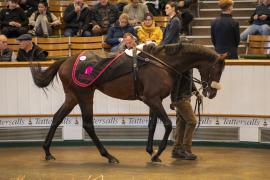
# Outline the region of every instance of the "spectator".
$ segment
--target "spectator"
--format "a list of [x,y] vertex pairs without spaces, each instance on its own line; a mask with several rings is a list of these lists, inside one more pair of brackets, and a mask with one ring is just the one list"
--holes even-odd
[[189,27],[191,22],[192,22],[193,18],[193,14],[191,12],[190,8],[192,5],[197,3],[197,0],[179,0],[178,3],[178,11],[180,12],[178,12],[181,16],[180,15],[182,22],[182,26],[181,33],[184,34],[189,35],[190,33]]
[[129,24],[133,26],[140,26],[141,23],[144,19],[146,13],[149,13],[148,7],[145,4],[139,3],[141,1],[137,0],[130,0],[130,3],[124,7],[123,13],[124,13],[128,14],[129,18]]
[[95,36],[97,36],[107,34],[109,27],[116,22],[119,16],[119,13],[117,7],[106,0],[99,0],[99,3],[94,6],[93,9],[93,26],[92,31]]
[[36,0],[20,0],[20,3],[19,4],[22,9],[23,9],[26,16],[29,17],[33,14],[33,12],[37,11],[38,7],[38,2],[40,1]]
[[155,24],[155,20],[154,22],[152,14],[148,13],[146,13],[144,20],[141,27],[137,30],[137,35],[140,42],[147,44],[151,42],[153,42],[158,45],[159,45],[163,37],[163,33],[160,27],[156,27]]
[[16,39],[19,41],[20,47],[18,51],[17,60],[18,61],[41,61],[45,60],[48,55],[48,52],[43,50],[34,43],[32,41],[32,36],[29,34],[24,34],[20,36]]
[[118,52],[121,52],[126,50],[127,49],[132,49],[132,48],[137,46],[136,40],[136,36],[135,38],[131,33],[125,33],[123,37],[123,41],[120,44],[118,48]]
[[28,20],[22,9],[19,7],[18,6],[18,0],[8,0],[8,8],[4,9],[0,12],[0,23],[2,34],[6,35],[8,38],[13,37],[17,37],[22,34],[27,33],[28,29],[27,24],[28,26]]
[[233,9],[233,0],[220,0],[219,3],[219,7],[220,7],[222,11],[221,15],[212,22],[211,27],[211,34],[212,42],[215,47],[215,49],[218,53],[222,54],[228,52],[229,52],[229,58],[232,59],[238,59],[238,55],[237,51],[240,39],[239,24],[238,22],[237,22],[233,19],[231,14]]
[[154,16],[159,16],[161,13],[159,7],[159,0],[146,0],[144,1],[147,6],[150,13]]
[[176,4],[173,2],[168,2],[165,7],[166,16],[167,14],[170,18],[170,20],[167,25],[164,31],[163,35],[163,39],[161,43],[161,45],[171,44],[174,43],[178,43],[179,41],[180,32],[181,28],[181,23],[176,12]]
[[91,36],[90,28],[91,14],[87,4],[82,2],[84,1],[82,0],[74,0],[74,2],[67,7],[64,12],[64,19],[65,25],[64,36],[68,37],[69,36],[75,36],[75,35],[87,37]]
[[134,37],[135,35],[136,37],[134,28],[130,25],[129,26],[128,19],[129,19],[127,14],[123,13],[124,14],[121,14],[118,21],[111,27],[109,29],[105,43],[110,44],[112,47],[111,51],[117,51],[119,47],[118,47],[121,41],[122,42],[124,34],[127,33],[131,33]]
[[29,19],[29,25],[34,27],[31,34],[35,36],[35,35],[40,36],[48,37],[52,32],[52,28],[56,28],[61,24],[60,21],[53,13],[49,12],[48,8],[48,4],[49,3],[41,1],[43,2],[39,2],[38,7],[38,11],[34,12]]
[[0,35],[0,62],[9,61],[11,61],[12,57],[12,52],[13,54],[12,50],[7,47],[7,37],[4,35]]
[[255,11],[252,15],[251,18],[250,23],[252,23],[245,31],[241,33],[240,38],[242,41],[246,41],[249,34],[250,35],[258,34],[265,35],[269,35],[270,33],[270,0],[262,0],[262,3],[256,7]]

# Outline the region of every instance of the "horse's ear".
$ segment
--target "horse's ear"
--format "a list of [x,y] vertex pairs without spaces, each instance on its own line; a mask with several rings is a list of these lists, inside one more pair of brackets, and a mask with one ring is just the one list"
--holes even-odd
[[220,56],[219,59],[220,60],[225,61],[225,60],[229,55],[229,53],[227,52],[223,54],[218,55]]

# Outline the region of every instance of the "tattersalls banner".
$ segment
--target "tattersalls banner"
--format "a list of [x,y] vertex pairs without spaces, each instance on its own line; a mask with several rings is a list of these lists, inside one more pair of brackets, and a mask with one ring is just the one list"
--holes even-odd
[[[216,126],[239,127],[270,127],[270,118],[261,118],[239,117],[222,117],[206,116],[202,116],[200,126],[211,126],[218,127]],[[148,116],[94,116],[94,122],[95,126],[104,126],[108,127],[113,126],[141,126],[143,127],[148,126]],[[53,117],[22,117],[24,118],[16,117],[0,117],[0,127],[31,127],[50,126],[52,121]],[[82,126],[82,121],[80,116],[76,117],[66,117],[60,126]],[[175,127],[175,116],[170,116],[170,117]],[[159,119],[157,124],[163,124]]]

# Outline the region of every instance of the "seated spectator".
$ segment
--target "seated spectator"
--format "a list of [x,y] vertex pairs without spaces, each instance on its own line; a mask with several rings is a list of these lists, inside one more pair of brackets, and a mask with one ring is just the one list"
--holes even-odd
[[124,34],[129,32],[130,33],[134,36],[136,36],[134,28],[130,25],[129,26],[128,19],[128,15],[124,13],[122,14],[121,14],[118,21],[111,27],[109,29],[105,43],[110,44],[112,47],[111,51],[115,51],[117,50],[120,43],[121,42],[122,42]]
[[250,23],[251,22],[252,23],[245,31],[241,33],[240,38],[242,41],[246,41],[248,36],[249,35],[253,35],[257,34],[264,35],[269,35],[270,33],[270,0],[262,0],[260,5],[257,6],[254,13],[252,14]]
[[91,36],[90,27],[91,14],[87,4],[82,2],[84,1],[82,0],[74,0],[74,2],[67,7],[64,12],[64,21],[65,25],[64,36],[68,37],[69,36],[75,36],[75,35],[87,37]]
[[145,4],[147,5],[149,11],[153,16],[157,16],[161,15],[161,13],[159,7],[159,0],[145,0]]
[[182,26],[181,33],[187,35],[191,34],[190,33],[189,27],[191,22],[192,22],[193,18],[194,17],[192,13],[191,14],[190,6],[197,2],[197,0],[179,0],[178,5],[178,9],[182,22]]
[[[36,0],[20,0],[19,4],[22,9],[23,9],[25,14],[26,14],[27,17],[30,17],[33,13],[33,12],[37,11],[38,7],[38,2],[40,1]],[[45,1],[47,0],[42,0]]]
[[18,51],[17,58],[16,60],[19,61],[41,61],[45,60],[48,55],[48,52],[44,50],[39,47],[34,43],[32,41],[32,36],[29,34],[24,34],[20,36],[16,39],[19,41],[20,47]]
[[140,42],[147,44],[152,42],[158,45],[159,45],[161,41],[163,38],[163,34],[162,30],[158,27],[155,26],[155,22],[153,19],[153,18],[152,14],[148,13],[146,13],[144,20],[141,27],[137,30],[137,35]]
[[137,0],[130,0],[131,2],[127,5],[124,8],[123,13],[124,13],[128,14],[129,18],[129,24],[133,26],[140,26],[141,23],[144,19],[146,13],[149,13],[148,7],[145,4],[139,3],[141,1]]
[[109,27],[116,22],[119,16],[119,13],[117,7],[106,0],[99,0],[99,3],[94,6],[93,9],[93,26],[92,31],[95,36],[99,36],[102,35],[107,34]]
[[119,44],[117,51],[120,52],[125,51],[127,49],[131,49],[137,46],[136,40],[136,36],[135,38],[131,33],[125,33],[123,37],[123,41]]
[[8,8],[4,9],[0,12],[0,22],[1,30],[2,34],[6,35],[8,38],[13,37],[18,37],[19,35],[27,33],[28,29],[28,20],[22,9],[19,7],[18,6],[18,0],[8,0]]
[[233,10],[233,1],[231,0],[219,0],[219,5],[222,11],[221,15],[212,22],[211,27],[211,39],[216,51],[220,54],[229,53],[229,58],[232,59],[238,59],[238,55],[237,51],[240,39],[239,27],[239,23],[237,22],[233,19],[231,14]]
[[49,12],[48,7],[48,3],[43,1],[40,1],[38,5],[38,11],[34,12],[29,19],[29,25],[34,27],[31,34],[35,36],[37,35],[38,36],[48,37],[52,32],[52,28],[57,28],[61,24],[60,21],[53,13]]
[[13,51],[12,53],[12,50],[7,47],[7,37],[4,35],[0,35],[0,62],[9,61],[11,61]]

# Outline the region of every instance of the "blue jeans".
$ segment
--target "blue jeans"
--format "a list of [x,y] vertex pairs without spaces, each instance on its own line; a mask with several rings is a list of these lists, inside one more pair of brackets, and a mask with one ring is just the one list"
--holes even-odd
[[262,25],[258,25],[252,24],[252,25],[248,27],[245,31],[241,33],[240,38],[242,41],[246,41],[248,36],[249,35],[253,35],[257,34],[264,35],[269,35],[270,33],[270,26],[266,24]]
[[[77,35],[78,29],[68,28],[66,30],[65,28],[64,35],[66,37],[72,36],[70,37]],[[82,36],[85,37],[90,37],[91,36],[91,32],[88,30],[86,30],[82,32]]]

